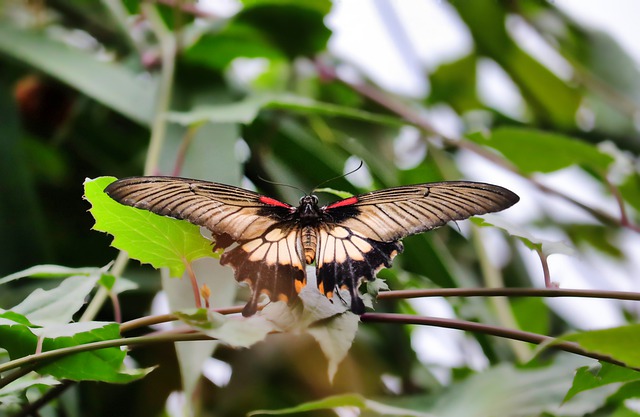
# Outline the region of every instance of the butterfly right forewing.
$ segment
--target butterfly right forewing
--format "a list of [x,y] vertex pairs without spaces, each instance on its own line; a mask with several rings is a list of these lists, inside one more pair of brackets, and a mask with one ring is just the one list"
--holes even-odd
[[107,187],[105,191],[109,196],[123,204],[151,211],[158,214],[186,220],[209,229],[214,235],[227,237],[233,241],[252,239],[261,235],[265,230],[281,221],[290,212],[290,206],[270,199],[275,204],[267,204],[263,201],[265,197],[257,193],[237,187],[217,183],[174,177],[135,177],[118,180]]

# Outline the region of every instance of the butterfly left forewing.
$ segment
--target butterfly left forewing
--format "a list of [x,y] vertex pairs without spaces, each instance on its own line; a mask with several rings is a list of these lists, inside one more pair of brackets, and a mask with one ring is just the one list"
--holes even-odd
[[[519,198],[516,194],[502,187],[483,183],[457,181],[453,182],[430,183],[384,189],[356,196],[327,206],[326,211],[329,216],[335,218],[340,225],[360,232],[366,236],[379,241],[394,241],[410,235],[427,231],[443,225],[451,221],[462,220],[472,216],[504,210],[517,202]],[[342,204],[349,199],[351,204]]]

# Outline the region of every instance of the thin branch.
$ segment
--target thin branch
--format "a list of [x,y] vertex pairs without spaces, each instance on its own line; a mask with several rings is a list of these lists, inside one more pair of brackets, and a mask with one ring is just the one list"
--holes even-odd
[[567,289],[550,288],[440,288],[436,289],[400,290],[380,292],[377,299],[402,299],[428,297],[494,297],[498,296],[515,297],[547,297],[551,298],[562,297],[603,298],[610,299],[634,301],[640,301],[640,293],[636,292],[597,290]]
[[166,123],[165,116],[170,106],[175,68],[175,58],[177,47],[177,43],[174,35],[165,25],[156,7],[148,2],[142,2],[141,7],[153,30],[158,40],[161,50],[162,64],[159,89],[158,90],[157,105],[151,129],[151,137],[144,170],[144,175],[152,175],[157,173],[160,156],[166,133]]
[[184,263],[186,270],[190,280],[196,308],[202,308],[202,303],[199,290],[198,282],[190,262],[185,260]]
[[[120,327],[120,332],[123,333],[139,328],[172,321],[178,320],[177,316],[173,314],[165,314],[161,315],[149,316],[131,320],[122,324]],[[234,306],[230,307],[211,309],[211,311],[224,315],[241,313],[243,309],[243,306]]]
[[27,405],[23,408],[17,413],[11,417],[18,417],[35,416],[38,409],[39,409],[48,403],[61,395],[69,388],[74,385],[75,381],[65,380],[60,384],[55,386],[45,393],[42,396],[32,403]]
[[[534,333],[488,325],[464,320],[417,316],[401,314],[377,313],[367,313],[361,316],[361,321],[367,323],[391,323],[424,325],[468,331],[512,339],[539,345],[554,342],[555,338]],[[558,342],[550,345],[549,347],[577,354],[632,369],[640,371],[640,369],[631,367],[608,356],[586,351],[580,347],[577,343],[569,342]]]
[[[37,370],[37,367],[41,366],[49,361],[73,354],[114,347],[143,345],[168,342],[207,340],[213,340],[215,339],[204,334],[193,331],[187,332],[167,332],[150,336],[144,336],[114,339],[88,343],[80,345],[67,347],[26,356],[0,364],[0,373],[5,372],[12,369],[36,365],[29,370]],[[8,383],[9,377],[0,380],[0,388],[4,387]]]

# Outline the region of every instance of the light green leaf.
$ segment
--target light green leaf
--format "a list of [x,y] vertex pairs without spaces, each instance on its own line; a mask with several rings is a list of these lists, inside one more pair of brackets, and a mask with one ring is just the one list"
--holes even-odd
[[143,125],[149,125],[155,106],[156,82],[148,77],[142,77],[119,64],[100,61],[90,54],[51,39],[44,31],[21,30],[9,24],[5,20],[0,26],[0,51],[32,66],[38,70],[58,79],[117,112]]
[[574,342],[578,344],[584,349],[590,352],[606,355],[631,367],[640,368],[640,324],[635,324],[620,327],[589,331],[577,333],[557,338],[555,342],[566,341]]
[[500,152],[524,174],[530,174],[536,172],[548,173],[575,165],[585,166],[602,173],[606,172],[609,165],[614,161],[613,157],[602,152],[595,146],[560,134],[543,132],[531,129],[517,128],[500,128],[493,131],[487,136],[477,133],[468,136],[468,138],[479,144],[493,148]]
[[176,314],[182,321],[191,326],[216,339],[233,347],[249,347],[258,342],[263,340],[268,334],[276,329],[269,321],[260,315],[256,315],[249,317],[239,317],[225,316],[210,310],[203,309],[199,309],[194,312],[177,312]]
[[185,264],[199,258],[214,256],[211,249],[211,244],[201,235],[198,227],[187,222],[157,215],[148,211],[134,208],[120,204],[104,193],[104,188],[116,179],[112,177],[101,177],[94,180],[85,180],[85,198],[93,205],[90,210],[96,221],[94,229],[109,233],[115,237],[111,245],[127,252],[131,258],[150,264],[156,268],[168,267],[172,276],[177,277],[181,276],[185,269]]
[[0,389],[0,404],[6,405],[9,403],[20,403],[24,393],[28,389],[34,387],[52,387],[60,384],[60,381],[50,376],[38,376],[34,374],[29,374],[10,383]]
[[324,187],[322,188],[318,188],[312,191],[315,193],[327,193],[332,194],[342,199],[346,199],[351,197],[354,195],[350,193],[345,191],[338,190],[331,188]]
[[[542,368],[522,369],[510,364],[502,364],[466,378],[462,381],[454,384],[444,391],[432,396],[431,400],[435,400],[434,406],[422,407],[440,417],[454,417],[472,415],[476,417],[515,416],[536,416],[546,413],[565,416],[583,416],[601,407],[614,390],[604,389],[590,391],[590,396],[581,398],[562,404],[564,395],[570,387],[570,381],[576,367],[594,362],[567,354],[557,358],[552,365]],[[413,400],[413,407],[418,407],[422,402]]]
[[[355,338],[359,322],[359,316],[349,311],[350,296],[347,291],[340,291],[340,297],[336,294],[333,301],[328,299],[313,285],[307,285],[299,294],[304,307],[298,323],[300,329],[310,334],[318,343],[328,361],[328,379],[332,381],[338,369],[338,365],[344,360]],[[313,270],[309,268],[308,273]]]
[[241,101],[235,103],[205,106],[199,107],[187,112],[170,112],[167,116],[167,120],[186,125],[199,124],[207,121],[217,123],[241,123],[246,124],[252,122],[261,109],[274,109],[289,110],[305,114],[315,114],[327,116],[341,117],[381,124],[399,126],[403,124],[402,120],[389,116],[376,114],[361,110],[327,103],[319,102],[309,98],[288,94],[253,95]]
[[548,256],[552,254],[562,254],[572,256],[576,254],[575,249],[564,241],[551,241],[539,238],[534,236],[524,229],[507,221],[499,215],[492,214],[488,214],[481,217],[474,217],[470,219],[474,224],[482,227],[493,226],[504,230],[512,236],[516,237],[521,241],[529,248],[533,250],[541,250],[544,254]]
[[328,371],[329,380],[332,381],[338,370],[338,365],[343,361],[352,345],[358,328],[359,321],[359,316],[350,312],[346,312],[324,321],[317,325],[309,327],[307,331],[318,343],[329,362]]
[[73,276],[68,278],[61,282],[59,286],[50,290],[36,289],[22,302],[12,309],[13,312],[23,315],[32,323],[43,326],[55,324],[65,324],[72,321],[73,315],[78,312],[85,302],[85,298],[91,293],[100,276]]
[[56,265],[49,265],[46,264],[42,265],[37,265],[15,273],[6,276],[0,280],[0,284],[4,284],[15,280],[27,277],[42,278],[62,278],[77,275],[89,276],[92,275],[100,274],[105,271],[100,268],[91,267],[87,268],[72,268]]
[[248,416],[263,415],[282,415],[298,413],[317,410],[332,409],[344,407],[356,407],[363,411],[368,410],[382,415],[395,416],[418,417],[434,417],[434,415],[429,413],[388,405],[381,402],[368,399],[358,394],[346,394],[327,397],[321,400],[304,403],[294,407],[276,410],[258,410],[248,413]]

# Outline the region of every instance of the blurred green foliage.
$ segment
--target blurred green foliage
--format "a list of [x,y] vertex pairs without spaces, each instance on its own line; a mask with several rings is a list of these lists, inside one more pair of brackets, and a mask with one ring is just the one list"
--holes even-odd
[[[109,236],[91,230],[94,222],[82,197],[85,178],[154,174],[186,176],[238,185],[252,184],[263,192],[294,204],[301,192],[263,179],[308,190],[344,173],[354,157],[365,162],[371,181],[356,186],[350,177],[333,180],[327,187],[353,193],[402,184],[459,179],[466,172],[461,155],[480,155],[523,187],[516,191],[539,212],[521,216],[525,226],[573,242],[583,258],[613,260],[628,269],[633,264],[623,242],[637,241],[640,201],[638,118],[640,102],[640,76],[638,66],[608,34],[582,26],[554,7],[553,2],[455,1],[441,5],[459,18],[473,40],[473,51],[423,74],[430,84],[430,94],[422,99],[400,97],[375,85],[350,62],[332,55],[327,46],[332,34],[325,22],[332,5],[329,1],[257,0],[238,2],[239,11],[228,17],[205,11],[190,1],[51,0],[44,2],[7,0],[0,8],[0,277],[39,264],[103,267],[118,256]],[[331,385],[327,377],[327,361],[312,337],[289,334],[275,334],[247,350],[218,346],[213,355],[234,370],[227,386],[199,377],[199,362],[189,363],[189,355],[177,357],[171,344],[148,345],[129,352],[139,367],[160,366],[144,378],[125,386],[84,382],[73,386],[61,399],[48,405],[47,415],[163,416],[169,394],[197,381],[185,402],[196,416],[235,416],[259,409],[283,409],[312,402],[291,412],[306,410],[309,416],[336,416],[328,407],[359,406],[363,415],[419,414],[492,416],[527,415],[631,415],[624,400],[638,395],[631,389],[616,391],[608,382],[636,380],[629,376],[591,383],[583,371],[573,393],[595,386],[602,387],[576,396],[561,407],[575,369],[591,362],[542,355],[522,369],[518,364],[531,358],[532,348],[481,334],[469,334],[457,341],[459,350],[474,349],[488,369],[482,373],[468,361],[451,365],[426,363],[418,359],[419,341],[413,326],[361,324],[354,344]],[[528,287],[541,282],[541,275],[531,276],[525,257],[537,257],[502,231],[491,236],[508,252],[493,270],[503,282],[488,279],[483,234],[461,233],[455,227],[405,239],[405,250],[392,270],[381,273],[392,289],[495,286]],[[463,319],[555,335],[575,330],[573,322],[538,299],[498,301],[474,298],[449,298],[452,314]],[[484,102],[477,92],[479,64],[494,61],[515,84],[525,106],[519,121]],[[132,261],[123,274],[138,287],[119,296],[124,321],[150,315],[151,301],[162,286],[158,273]],[[515,20],[540,36],[571,68],[570,78],[558,75],[521,46],[508,25]],[[588,199],[580,200],[566,190],[540,187],[546,176],[568,168],[579,170],[590,183]],[[0,293],[0,308],[11,309],[37,288],[56,286],[48,280],[22,280],[4,284]],[[585,215],[574,220],[555,217],[552,209],[535,206],[537,188],[574,206]],[[445,105],[461,128],[460,137],[445,136],[431,127],[430,111]],[[411,167],[401,164],[399,137],[415,133],[410,154],[425,155]],[[376,311],[418,314],[416,304],[384,299],[376,304]],[[630,322],[637,321],[637,307],[614,305]],[[41,393],[55,384],[48,380],[34,380],[29,386]],[[23,331],[28,325],[2,321],[0,331]],[[603,201],[626,208],[623,215],[590,202]],[[112,322],[114,312],[107,303],[96,319]],[[345,69],[359,74],[361,81],[340,78]],[[0,390],[0,409],[11,406]],[[624,288],[638,287],[630,273]],[[593,285],[607,289],[604,279]],[[168,71],[167,53],[175,71]]]

